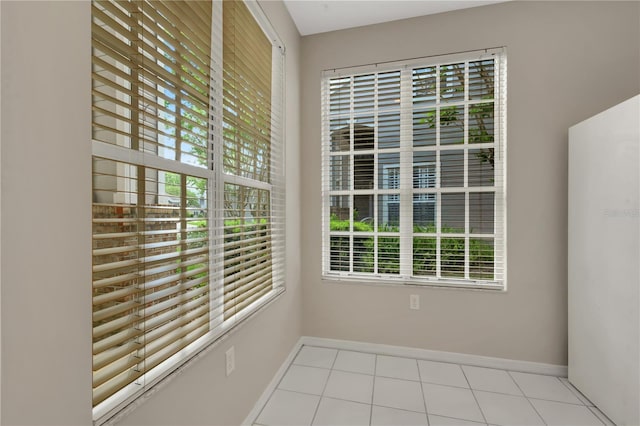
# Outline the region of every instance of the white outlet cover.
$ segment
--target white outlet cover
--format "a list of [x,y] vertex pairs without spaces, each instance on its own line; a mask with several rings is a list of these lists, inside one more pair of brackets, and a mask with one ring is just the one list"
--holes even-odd
[[410,309],[412,309],[416,310],[420,309],[420,300],[419,295],[410,295]]
[[226,375],[229,376],[235,369],[235,351],[233,345],[232,347],[228,349],[225,353],[226,367]]

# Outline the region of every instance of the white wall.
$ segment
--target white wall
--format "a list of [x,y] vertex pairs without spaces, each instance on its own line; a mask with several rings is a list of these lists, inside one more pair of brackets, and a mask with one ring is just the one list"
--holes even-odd
[[[1,234],[2,328],[2,424],[12,425],[29,424],[89,425],[91,420],[91,195],[90,2],[21,2],[1,1],[2,117],[1,177],[2,187]],[[287,47],[286,149],[287,169],[287,292],[269,307],[242,326],[195,364],[151,397],[121,422],[125,425],[152,425],[238,424],[244,419],[301,334],[299,167],[299,35],[281,2],[264,2],[262,6]],[[236,371],[227,378],[224,371],[224,350],[235,345]]]
[[[302,266],[304,335],[397,345],[564,365],[567,361],[567,127],[639,92],[640,88],[640,2],[522,2],[518,1],[304,37],[302,47],[302,162],[305,172],[302,176]],[[507,205],[508,247],[508,292],[498,293],[430,288],[375,286],[321,281],[321,191],[320,88],[321,70],[487,48],[506,45],[508,61]],[[421,311],[409,311],[409,294],[421,295]]]

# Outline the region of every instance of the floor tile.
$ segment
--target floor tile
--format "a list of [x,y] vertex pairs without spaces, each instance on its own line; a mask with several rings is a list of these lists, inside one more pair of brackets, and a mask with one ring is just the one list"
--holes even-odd
[[269,400],[256,420],[257,424],[268,426],[297,426],[310,425],[312,421],[317,407],[320,400],[320,396],[309,395],[281,390],[275,390]]
[[559,380],[586,406],[594,406],[594,404],[575,387],[570,383],[568,379],[564,377],[560,377]]
[[280,389],[318,395],[321,395],[324,389],[330,370],[296,365],[291,365],[278,386],[279,390]]
[[476,391],[474,393],[481,409],[486,419],[487,423],[494,425],[510,426],[517,425],[523,426],[526,425],[544,425],[543,421],[526,398],[521,396],[508,395],[488,392]]
[[603,424],[598,418],[588,407],[581,405],[567,404],[559,402],[533,399],[529,399],[548,426],[602,426]]
[[575,404],[582,404],[580,400],[556,377],[543,375],[515,372],[509,373],[520,388],[524,395],[531,398],[535,398]]
[[371,404],[372,399],[374,376],[333,370],[330,375],[323,395],[328,397],[364,403]]
[[348,371],[349,372],[360,373],[373,375],[375,371],[376,354],[372,354],[349,351],[343,351],[339,351],[333,368],[336,370]]
[[406,380],[412,380],[419,381],[420,379],[418,371],[417,362],[415,359],[378,355],[376,362],[376,375],[379,376],[388,377]]
[[488,368],[469,366],[462,366],[463,370],[471,388],[476,390],[480,390],[515,395],[522,395],[516,384],[506,371]]
[[313,426],[368,426],[370,422],[371,405],[323,397],[320,402],[316,415],[313,421]]
[[427,361],[418,360],[418,365],[421,381],[430,383],[460,387],[469,388],[469,386],[460,366],[456,364],[445,363],[441,362]]
[[479,422],[484,422],[484,418],[470,389],[424,383],[422,383],[427,412],[430,414],[452,417]]
[[376,405],[413,411],[420,412],[425,412],[425,406],[420,383],[411,381],[388,378],[380,377],[375,377],[373,404]]
[[477,426],[484,425],[484,423],[475,422],[466,420],[448,417],[438,416],[429,414],[428,417],[430,426]]
[[294,360],[292,364],[331,369],[332,367],[338,351],[335,349],[308,346],[304,345],[301,349]]
[[372,409],[371,422],[371,426],[426,426],[429,424],[425,413],[421,413],[385,407],[376,406],[374,405]]

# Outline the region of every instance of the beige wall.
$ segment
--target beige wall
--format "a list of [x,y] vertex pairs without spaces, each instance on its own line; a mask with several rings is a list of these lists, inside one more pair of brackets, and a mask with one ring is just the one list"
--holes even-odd
[[[302,233],[303,331],[305,335],[389,344],[565,365],[567,361],[567,127],[640,92],[640,2],[601,2],[512,2],[383,24],[304,37],[302,44],[302,162],[305,172],[302,176]],[[506,45],[508,58],[508,176],[507,180],[508,230],[508,292],[502,293],[426,288],[408,288],[337,283],[321,280],[320,86],[321,70],[326,69],[486,48]],[[409,294],[421,295],[421,311],[411,311],[408,307]]]
[[90,34],[89,3],[2,2],[2,97],[1,101],[2,123],[2,265],[2,424],[88,424],[91,419],[91,284],[90,136],[90,38],[77,36]]
[[[89,425],[91,420],[91,245],[90,2],[19,2],[1,1],[2,101],[1,159],[2,205],[1,217],[2,345],[2,425],[28,424]],[[242,326],[195,364],[154,395],[120,423],[127,425],[165,425],[238,424],[244,419],[301,334],[299,163],[299,36],[281,2],[265,2],[262,6],[287,47],[287,84],[286,127],[287,149],[287,291],[282,297]],[[236,355],[236,371],[228,378],[224,371],[224,351],[233,344]]]

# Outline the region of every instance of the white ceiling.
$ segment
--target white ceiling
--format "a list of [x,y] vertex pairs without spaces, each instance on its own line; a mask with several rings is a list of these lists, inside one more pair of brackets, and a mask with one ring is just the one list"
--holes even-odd
[[446,1],[428,0],[283,0],[301,35],[307,35],[373,24],[467,8],[502,2],[506,0],[450,0]]

